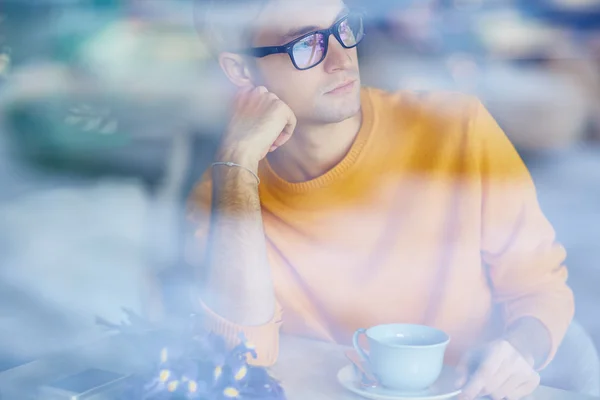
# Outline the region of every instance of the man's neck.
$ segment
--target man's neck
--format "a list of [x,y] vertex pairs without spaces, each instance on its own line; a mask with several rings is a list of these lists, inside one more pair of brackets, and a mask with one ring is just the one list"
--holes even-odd
[[279,176],[289,182],[296,183],[308,181],[323,175],[340,163],[350,150],[362,125],[362,112],[342,122],[324,125],[298,125],[291,139],[283,146],[268,156],[269,163]]

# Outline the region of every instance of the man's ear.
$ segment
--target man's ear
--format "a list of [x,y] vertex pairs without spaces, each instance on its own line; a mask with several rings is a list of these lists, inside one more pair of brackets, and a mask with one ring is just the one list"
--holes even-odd
[[229,80],[237,87],[255,86],[251,68],[248,64],[248,62],[242,55],[226,52],[222,52],[218,57],[220,66]]

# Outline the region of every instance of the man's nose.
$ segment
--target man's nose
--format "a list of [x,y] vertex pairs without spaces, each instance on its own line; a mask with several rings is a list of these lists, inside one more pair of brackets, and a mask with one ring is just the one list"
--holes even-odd
[[352,60],[351,55],[352,49],[347,49],[343,47],[335,37],[334,35],[329,36],[328,51],[325,61],[325,66],[326,72],[330,73],[339,70],[344,70],[350,68],[352,64]]

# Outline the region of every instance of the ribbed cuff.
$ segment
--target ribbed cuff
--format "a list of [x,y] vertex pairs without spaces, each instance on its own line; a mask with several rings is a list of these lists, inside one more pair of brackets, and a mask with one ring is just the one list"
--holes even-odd
[[260,366],[272,366],[277,361],[279,350],[279,331],[282,320],[282,309],[277,305],[273,318],[265,324],[256,326],[244,326],[235,324],[227,320],[214,312],[205,304],[200,299],[200,305],[204,315],[204,327],[208,330],[223,337],[228,345],[233,346],[239,344],[239,337],[242,333],[250,343],[254,345],[257,353],[257,359],[249,358],[248,362],[253,365]]
[[571,322],[574,311],[573,303],[565,304],[565,307],[557,307],[555,302],[545,304],[533,303],[529,303],[521,304],[511,312],[506,321],[506,326],[510,327],[520,319],[526,317],[530,317],[536,319],[547,329],[550,339],[550,350],[546,359],[537,366],[536,370],[541,371],[552,361],[562,341]]

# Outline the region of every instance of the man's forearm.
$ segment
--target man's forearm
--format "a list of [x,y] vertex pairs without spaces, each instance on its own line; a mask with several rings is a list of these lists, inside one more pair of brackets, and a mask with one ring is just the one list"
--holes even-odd
[[213,171],[213,196],[207,256],[204,293],[203,297],[206,304],[217,313],[232,322],[241,325],[258,325],[266,323],[272,318],[275,308],[275,299],[271,273],[267,257],[265,238],[257,182],[252,174],[240,167],[214,166]]
[[551,351],[551,336],[547,329],[538,319],[531,317],[525,317],[516,321],[507,331],[505,338],[519,353],[535,367],[537,368],[545,362]]

